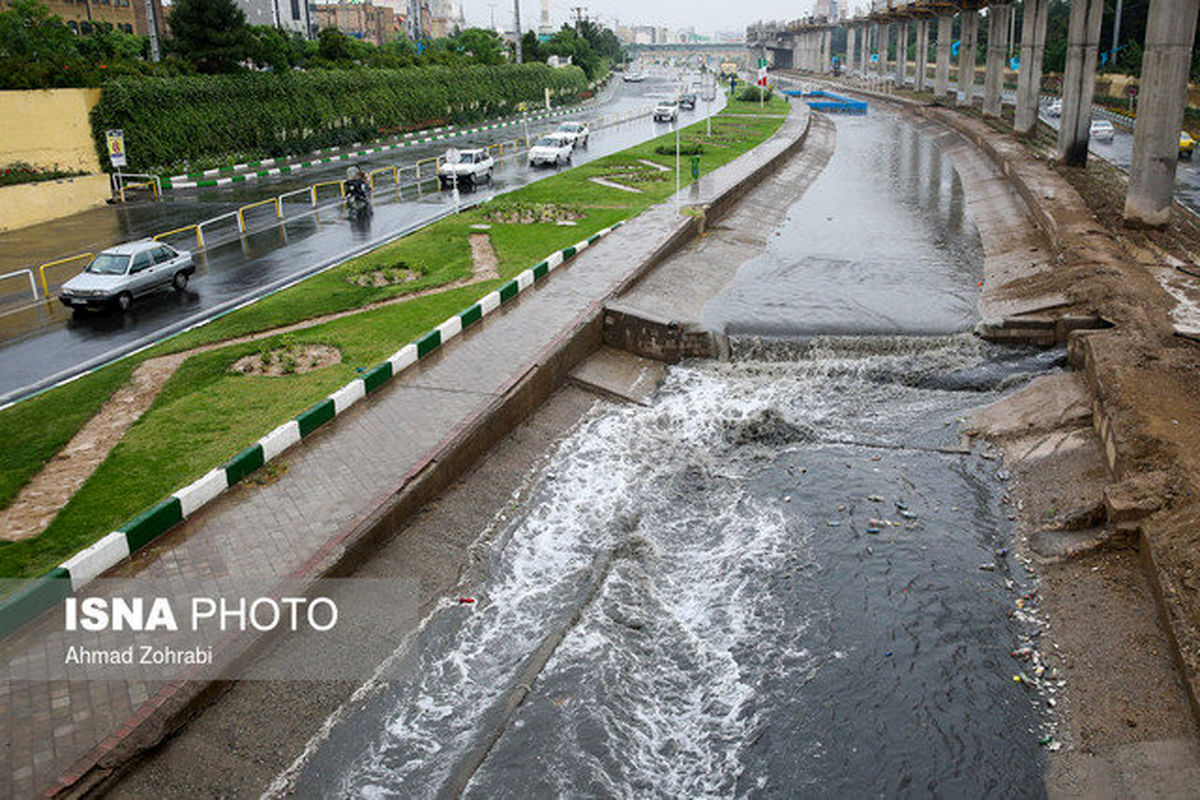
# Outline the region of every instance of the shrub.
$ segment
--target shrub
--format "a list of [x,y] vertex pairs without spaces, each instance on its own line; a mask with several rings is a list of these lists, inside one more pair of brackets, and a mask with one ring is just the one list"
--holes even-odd
[[770,100],[772,96],[773,90],[769,88],[765,88],[754,85],[746,87],[737,95],[737,100],[745,102],[765,102]]
[[553,69],[542,64],[481,66],[298,72],[122,79],[106,83],[101,101],[92,111],[91,121],[98,152],[104,153],[104,130],[123,128],[132,171],[148,171],[219,159],[230,153],[261,157],[274,157],[369,140],[380,130],[431,119],[448,119],[459,124],[510,112],[521,102],[541,102],[546,88],[559,100],[571,98],[588,84],[579,68]]
[[[681,156],[701,155],[704,151],[703,144],[697,142],[681,142],[678,151]],[[673,144],[656,146],[655,152],[660,155],[674,156],[677,150]]]

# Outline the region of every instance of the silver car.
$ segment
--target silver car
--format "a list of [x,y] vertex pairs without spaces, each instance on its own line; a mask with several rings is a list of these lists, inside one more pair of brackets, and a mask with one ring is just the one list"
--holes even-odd
[[169,285],[178,292],[184,289],[195,270],[191,254],[152,240],[143,240],[110,248],[99,253],[80,274],[67,281],[60,290],[59,299],[66,306],[73,309],[91,309],[114,308],[124,311],[129,309],[134,298]]

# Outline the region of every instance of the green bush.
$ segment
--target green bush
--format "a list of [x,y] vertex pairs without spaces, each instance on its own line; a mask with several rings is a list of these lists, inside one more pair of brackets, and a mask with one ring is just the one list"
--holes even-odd
[[[699,155],[704,152],[704,148],[702,144],[697,142],[681,142],[678,151],[681,156],[686,155],[686,156]],[[674,156],[677,150],[673,144],[655,146],[655,152],[660,155]]]
[[769,88],[764,89],[756,85],[752,85],[745,88],[738,94],[737,99],[744,102],[765,102],[770,100],[772,96],[773,90]]
[[380,130],[443,118],[459,124],[514,111],[519,102],[538,103],[548,87],[553,100],[566,101],[588,87],[586,78],[579,68],[554,69],[542,64],[490,66],[476,65],[461,67],[431,66],[392,70],[324,71],[122,79],[105,84],[101,102],[92,110],[91,121],[98,152],[104,153],[104,130],[123,128],[132,171],[152,171],[211,161],[232,153],[261,157],[276,157],[374,139]]

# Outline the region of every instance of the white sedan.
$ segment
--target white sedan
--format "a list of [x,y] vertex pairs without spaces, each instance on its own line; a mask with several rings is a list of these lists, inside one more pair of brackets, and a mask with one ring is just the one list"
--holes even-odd
[[1100,141],[1110,142],[1114,140],[1115,130],[1113,123],[1107,120],[1092,120],[1090,127],[1090,138]]
[[570,163],[573,149],[573,144],[567,137],[560,133],[550,133],[539,138],[529,152],[529,163],[531,167],[542,165],[561,166],[559,165]]
[[570,140],[573,146],[586,148],[588,144],[588,140],[590,132],[588,125],[582,122],[567,121],[560,124],[556,132],[564,136]]

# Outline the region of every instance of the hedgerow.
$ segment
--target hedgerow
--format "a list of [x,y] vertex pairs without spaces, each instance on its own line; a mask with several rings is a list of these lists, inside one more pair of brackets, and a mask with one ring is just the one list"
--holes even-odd
[[299,153],[322,147],[340,146],[375,138],[380,130],[439,118],[460,124],[515,111],[519,102],[542,103],[547,87],[555,103],[574,99],[587,88],[587,79],[578,67],[555,69],[542,64],[475,65],[463,67],[427,66],[393,70],[327,71],[120,79],[105,84],[101,100],[90,115],[98,152],[105,154],[104,130],[123,128],[131,171],[153,171],[220,159],[232,153],[267,158]]

